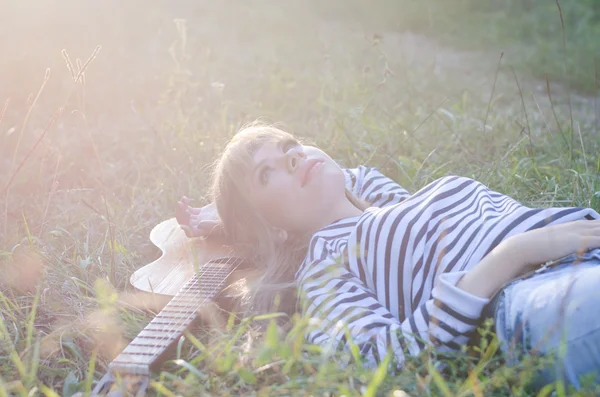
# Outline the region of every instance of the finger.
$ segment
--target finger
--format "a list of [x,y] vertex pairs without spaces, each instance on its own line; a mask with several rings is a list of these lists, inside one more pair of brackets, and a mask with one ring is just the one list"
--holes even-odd
[[184,214],[186,213],[186,208],[184,204],[180,202],[178,202],[176,206],[176,212],[178,212]]
[[196,214],[200,214],[202,212],[202,208],[200,207],[190,207],[192,213]]
[[186,210],[187,216],[191,219],[193,218],[198,219],[201,215],[195,212],[191,207],[187,207]]
[[189,205],[189,201],[187,197],[183,196],[179,201],[178,203],[182,205],[183,207],[187,207]]
[[580,231],[581,235],[586,236],[600,236],[600,225],[596,225],[596,226],[590,228],[586,228]]
[[194,227],[197,227],[202,220],[200,216],[192,214],[191,216],[190,214],[189,224]]
[[595,228],[600,226],[600,219],[595,219],[591,220],[582,220],[577,222],[579,222],[584,226],[588,227],[589,228]]
[[219,222],[210,220],[200,220],[196,226],[197,229],[205,231],[211,231],[219,226]]
[[185,205],[178,203],[177,207],[176,208],[176,218],[179,224],[189,224],[189,220],[190,218],[185,206]]
[[198,208],[190,207],[188,206],[186,209],[187,212],[191,215],[197,216],[202,212],[201,209],[202,208]]
[[585,248],[581,250],[583,251],[593,249],[600,248],[600,235],[596,235],[594,236],[590,236],[584,239],[584,246]]

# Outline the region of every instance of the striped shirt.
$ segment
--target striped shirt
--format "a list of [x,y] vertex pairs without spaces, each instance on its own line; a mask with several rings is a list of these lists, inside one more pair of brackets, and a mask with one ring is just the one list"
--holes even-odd
[[398,366],[402,366],[406,353],[416,356],[429,345],[440,351],[457,351],[467,343],[471,332],[476,328],[483,308],[490,300],[470,294],[456,286],[461,277],[478,264],[486,254],[508,237],[536,228],[583,219],[595,219],[600,217],[594,210],[585,208],[530,208],[471,179],[457,176],[444,177],[431,183],[412,195],[375,169],[362,166],[355,169],[346,170],[347,187],[356,195],[374,205],[358,216],[335,221],[312,236],[307,255],[295,275],[304,314],[310,317],[313,325],[306,336],[310,342],[333,347],[348,345],[347,335],[358,346],[368,366],[376,365],[391,349]]

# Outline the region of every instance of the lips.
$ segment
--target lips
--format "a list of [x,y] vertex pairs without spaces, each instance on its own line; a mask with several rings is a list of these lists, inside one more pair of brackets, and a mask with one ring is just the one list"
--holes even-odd
[[301,185],[302,187],[307,183],[311,176],[311,172],[314,168],[315,170],[321,167],[323,163],[323,160],[319,159],[311,159],[306,162],[304,166],[300,171],[300,175]]

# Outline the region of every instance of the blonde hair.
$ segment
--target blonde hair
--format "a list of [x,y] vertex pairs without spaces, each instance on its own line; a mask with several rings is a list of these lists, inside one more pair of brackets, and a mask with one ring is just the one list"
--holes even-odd
[[[251,260],[256,268],[258,276],[249,283],[250,294],[245,310],[246,314],[253,312],[263,313],[279,310],[289,313],[295,312],[296,294],[294,275],[306,254],[311,235],[290,235],[286,243],[278,243],[273,233],[273,229],[254,207],[248,197],[249,187],[248,170],[253,168],[253,155],[265,142],[278,142],[282,140],[297,139],[292,135],[274,126],[255,123],[240,130],[227,145],[214,167],[211,195],[217,209],[224,231],[237,253]],[[370,206],[367,202],[361,200],[346,189],[346,196],[358,208],[363,210]]]

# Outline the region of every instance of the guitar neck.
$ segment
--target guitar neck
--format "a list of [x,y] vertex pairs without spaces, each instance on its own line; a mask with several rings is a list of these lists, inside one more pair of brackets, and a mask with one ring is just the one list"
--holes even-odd
[[139,375],[148,375],[152,366],[159,361],[169,348],[177,341],[196,318],[199,310],[206,302],[210,302],[224,287],[228,278],[242,261],[236,258],[223,258],[211,261],[199,268],[197,272],[159,313],[108,366],[111,371]]

